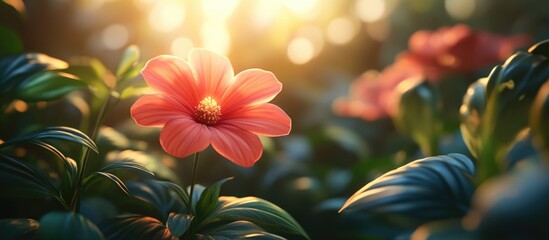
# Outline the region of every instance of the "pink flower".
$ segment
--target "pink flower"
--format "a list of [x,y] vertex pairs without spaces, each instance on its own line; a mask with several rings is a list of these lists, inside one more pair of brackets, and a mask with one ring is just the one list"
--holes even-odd
[[203,150],[211,144],[218,153],[238,165],[250,168],[261,156],[263,147],[258,135],[271,136],[280,136],[287,135],[291,128],[291,120],[285,112],[274,104],[268,103],[281,91],[282,86],[273,73],[259,69],[248,69],[235,75],[229,60],[225,57],[203,49],[193,49],[190,53],[187,61],[177,57],[163,55],[149,60],[141,72],[146,82],[157,93],[140,97],[131,108],[131,114],[138,126],[163,127],[160,136],[160,144],[166,152],[176,157],[184,157]]
[[416,32],[409,38],[409,54],[413,56],[417,61],[422,62],[424,69],[436,70],[434,75],[426,74],[427,79],[431,81],[439,81],[444,75],[457,72],[464,73],[472,72],[495,64],[508,58],[517,48],[525,46],[529,41],[529,37],[525,35],[506,36],[494,34],[484,31],[475,31],[463,24],[459,24],[452,27],[442,27],[435,31],[427,31],[425,30]]
[[397,90],[397,86],[406,79],[415,78],[422,78],[432,82],[438,82],[449,74],[460,73],[469,73],[494,64],[509,57],[516,48],[524,46],[528,43],[529,39],[526,35],[506,36],[497,35],[482,31],[474,31],[465,25],[458,25],[451,27],[444,27],[434,31],[418,31],[409,38],[409,50],[401,53],[396,57],[394,63],[388,66],[379,74],[368,71],[360,77],[351,85],[349,96],[336,99],[332,106],[335,113],[342,116],[359,117],[368,121],[395,115],[401,93]]

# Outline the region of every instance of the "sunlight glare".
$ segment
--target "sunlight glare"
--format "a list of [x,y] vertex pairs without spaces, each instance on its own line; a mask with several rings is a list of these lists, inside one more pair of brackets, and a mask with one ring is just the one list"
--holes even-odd
[[239,0],[203,0],[203,11],[206,17],[211,19],[212,18],[225,19],[231,16],[234,11],[238,5],[239,4]]
[[160,32],[170,32],[174,30],[182,25],[185,19],[186,13],[185,7],[183,1],[175,0],[164,0],[156,2],[149,13],[149,24],[156,30]]
[[449,15],[453,18],[457,20],[465,20],[471,17],[473,14],[475,10],[476,6],[475,0],[445,0],[444,5],[445,3],[445,8]]
[[171,44],[171,53],[176,56],[178,56],[185,59],[190,51],[194,46],[193,41],[188,38],[184,37],[181,37],[174,39]]
[[129,33],[128,29],[124,26],[119,24],[114,24],[105,28],[102,32],[101,37],[101,41],[106,48],[113,50],[119,49],[125,45],[126,45],[129,39]]
[[327,32],[327,40],[332,43],[340,45],[345,44],[351,41],[356,34],[358,29],[356,25],[352,19],[348,17],[340,17],[331,21],[327,27],[326,34]]
[[251,14],[252,23],[259,27],[267,27],[273,24],[279,12],[282,7],[281,3],[277,1],[267,0],[258,0],[254,6],[253,5],[253,10]]
[[229,51],[230,45],[230,35],[226,26],[224,22],[211,21],[207,21],[202,24],[201,31],[201,35],[202,47],[210,49],[213,51],[223,55],[227,55]]
[[294,63],[299,65],[304,64],[308,62],[314,57],[315,53],[315,51],[313,43],[309,39],[302,37],[297,37],[299,38],[295,38],[289,43],[287,51],[288,56],[290,60]]
[[358,16],[362,21],[367,22],[373,22],[378,20],[382,18],[385,12],[386,5],[385,4],[385,0],[358,0],[356,3],[356,12]]
[[315,7],[317,6],[318,2],[318,0],[281,0],[286,7],[291,11],[297,15],[297,16],[307,18],[305,19],[310,19],[315,17],[314,14]]

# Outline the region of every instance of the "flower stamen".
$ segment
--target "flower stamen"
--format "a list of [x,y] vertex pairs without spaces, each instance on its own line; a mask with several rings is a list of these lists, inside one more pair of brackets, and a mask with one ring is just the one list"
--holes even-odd
[[212,98],[208,96],[201,101],[200,102],[195,108],[195,120],[200,123],[210,126],[215,124],[221,117],[221,108],[216,101]]

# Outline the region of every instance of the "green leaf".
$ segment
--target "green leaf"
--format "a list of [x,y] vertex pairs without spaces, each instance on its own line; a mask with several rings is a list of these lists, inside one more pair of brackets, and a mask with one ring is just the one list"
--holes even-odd
[[0,186],[2,190],[2,198],[22,198],[26,199],[37,198],[42,198],[48,196],[58,197],[59,195],[56,188],[47,176],[31,164],[18,160],[3,154],[0,154],[0,173]]
[[118,80],[118,82],[122,82],[131,78],[135,77],[134,73],[132,70],[136,68],[137,62],[139,58],[139,48],[134,45],[130,45],[125,51],[119,63],[118,67],[116,71],[116,77]]
[[460,107],[461,123],[460,127],[463,140],[473,156],[478,157],[481,146],[481,125],[484,114],[486,102],[486,87],[488,80],[487,78],[481,78],[470,85],[464,96],[462,106]]
[[20,38],[14,31],[9,28],[5,26],[0,26],[0,39],[2,39],[2,41],[0,41],[0,55],[7,55],[18,54],[23,52],[23,46],[22,42]]
[[202,193],[196,205],[195,214],[196,212],[196,217],[202,219],[208,217],[209,214],[215,210],[218,205],[219,201],[219,193],[222,185],[227,181],[233,178],[225,178],[207,187]]
[[122,92],[120,96],[120,99],[126,99],[134,97],[137,97],[142,95],[151,93],[153,92],[151,88],[148,85],[144,84],[136,85],[138,84],[134,85],[131,85],[125,88]]
[[99,225],[107,238],[108,239],[146,239],[150,240],[165,239],[175,239],[165,225],[157,219],[150,217],[135,215],[124,215],[103,222]]
[[179,198],[179,200],[183,202],[184,203],[188,203],[190,198],[187,192],[183,190],[180,186],[171,182],[165,181],[158,181],[158,183],[169,189],[175,193]]
[[110,173],[102,172],[94,172],[91,174],[83,180],[82,189],[82,191],[84,191],[88,188],[92,186],[93,184],[101,179],[105,179],[109,180],[117,186],[119,190],[120,190],[124,193],[130,197],[132,197],[128,189],[122,180],[121,180],[116,176]]
[[68,68],[63,71],[77,76],[82,81],[86,83],[91,87],[91,91],[95,96],[100,97],[105,97],[109,95],[110,90],[114,89],[116,85],[116,80],[114,76],[108,70],[101,61],[95,58],[82,57],[78,58],[72,59]]
[[386,173],[366,185],[350,197],[339,211],[357,211],[384,216],[393,219],[395,224],[402,224],[408,227],[416,227],[427,222],[435,220],[461,217],[469,210],[470,202],[474,189],[472,182],[475,172],[475,168],[472,161],[464,155],[458,154],[450,154],[420,159]]
[[[532,108],[530,112],[530,125],[534,133],[534,138],[538,147],[544,150],[549,155],[549,125],[547,124],[549,121],[549,82],[546,82],[540,89],[534,102]],[[544,160],[549,160],[548,158]]]
[[185,214],[181,214],[173,213],[173,212],[169,214],[168,219],[166,223],[166,225],[174,237],[181,237],[189,228],[194,217],[191,215]]
[[38,221],[31,219],[0,219],[0,236],[4,239],[37,239],[37,233],[39,226]]
[[127,161],[120,161],[118,162],[113,162],[109,163],[103,167],[98,171],[103,172],[111,172],[109,173],[115,172],[121,170],[126,170],[133,171],[137,173],[143,174],[151,176],[154,176],[154,173],[152,172],[143,165],[135,162]]
[[246,221],[235,221],[221,226],[205,230],[204,233],[198,234],[195,236],[199,239],[222,239],[226,240],[235,239],[271,239],[275,240],[286,239],[281,237],[274,234],[268,233],[256,225],[250,222]]
[[[134,198],[153,206],[156,212],[152,213],[148,213],[149,216],[153,215],[159,217],[157,218],[164,220],[168,218],[168,214],[172,212],[179,212],[177,213],[185,212],[184,202],[180,199],[172,189],[164,182],[152,179],[141,179],[137,181],[129,181],[125,184]],[[139,207],[145,210],[146,207]]]
[[[146,152],[140,151],[129,150],[119,151],[115,150],[110,152],[106,157],[106,161],[110,162],[127,161],[135,162],[144,166],[148,169],[155,174],[156,177],[178,183],[179,180],[177,175],[168,167],[162,163],[160,156],[153,155]],[[100,145],[102,150],[109,149],[105,145],[103,140],[103,145]],[[98,139],[98,144],[102,144],[101,143]]]
[[262,199],[254,197],[246,197],[242,198],[221,196],[219,199],[220,204],[214,212],[210,216],[208,220],[206,220],[204,224],[227,220],[232,221],[245,220],[253,223],[269,232],[284,233],[294,235],[299,235],[309,239],[308,235],[305,231],[293,217],[284,210],[272,203]]
[[28,78],[46,70],[52,70],[65,68],[69,65],[61,60],[53,58],[43,54],[35,53],[27,53],[19,55],[0,58],[0,107],[4,107],[8,103],[15,99],[15,96],[17,92],[18,85],[25,81]]
[[16,97],[25,101],[48,101],[57,99],[74,90],[87,87],[86,83],[78,80],[76,76],[55,71],[47,71],[33,75],[28,78],[18,86],[17,90]]
[[33,132],[20,136],[11,139],[0,145],[0,150],[19,144],[26,142],[30,142],[35,143],[43,142],[44,139],[54,139],[65,140],[71,142],[77,143],[85,146],[91,149],[95,152],[98,153],[97,147],[93,141],[86,135],[79,130],[74,128],[59,126],[55,126],[53,127],[49,127]]
[[97,226],[83,216],[79,214],[71,212],[49,212],[40,219],[40,225],[38,232],[40,239],[57,239],[61,240],[66,239],[88,239],[92,240],[99,239],[105,239],[103,235]]

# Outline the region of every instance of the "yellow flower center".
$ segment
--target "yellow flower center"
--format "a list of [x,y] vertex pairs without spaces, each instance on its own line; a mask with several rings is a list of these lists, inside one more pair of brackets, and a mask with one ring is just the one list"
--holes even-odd
[[206,125],[210,126],[216,123],[221,117],[221,108],[216,101],[212,98],[208,96],[202,100],[200,102],[195,108],[195,117],[196,121]]

